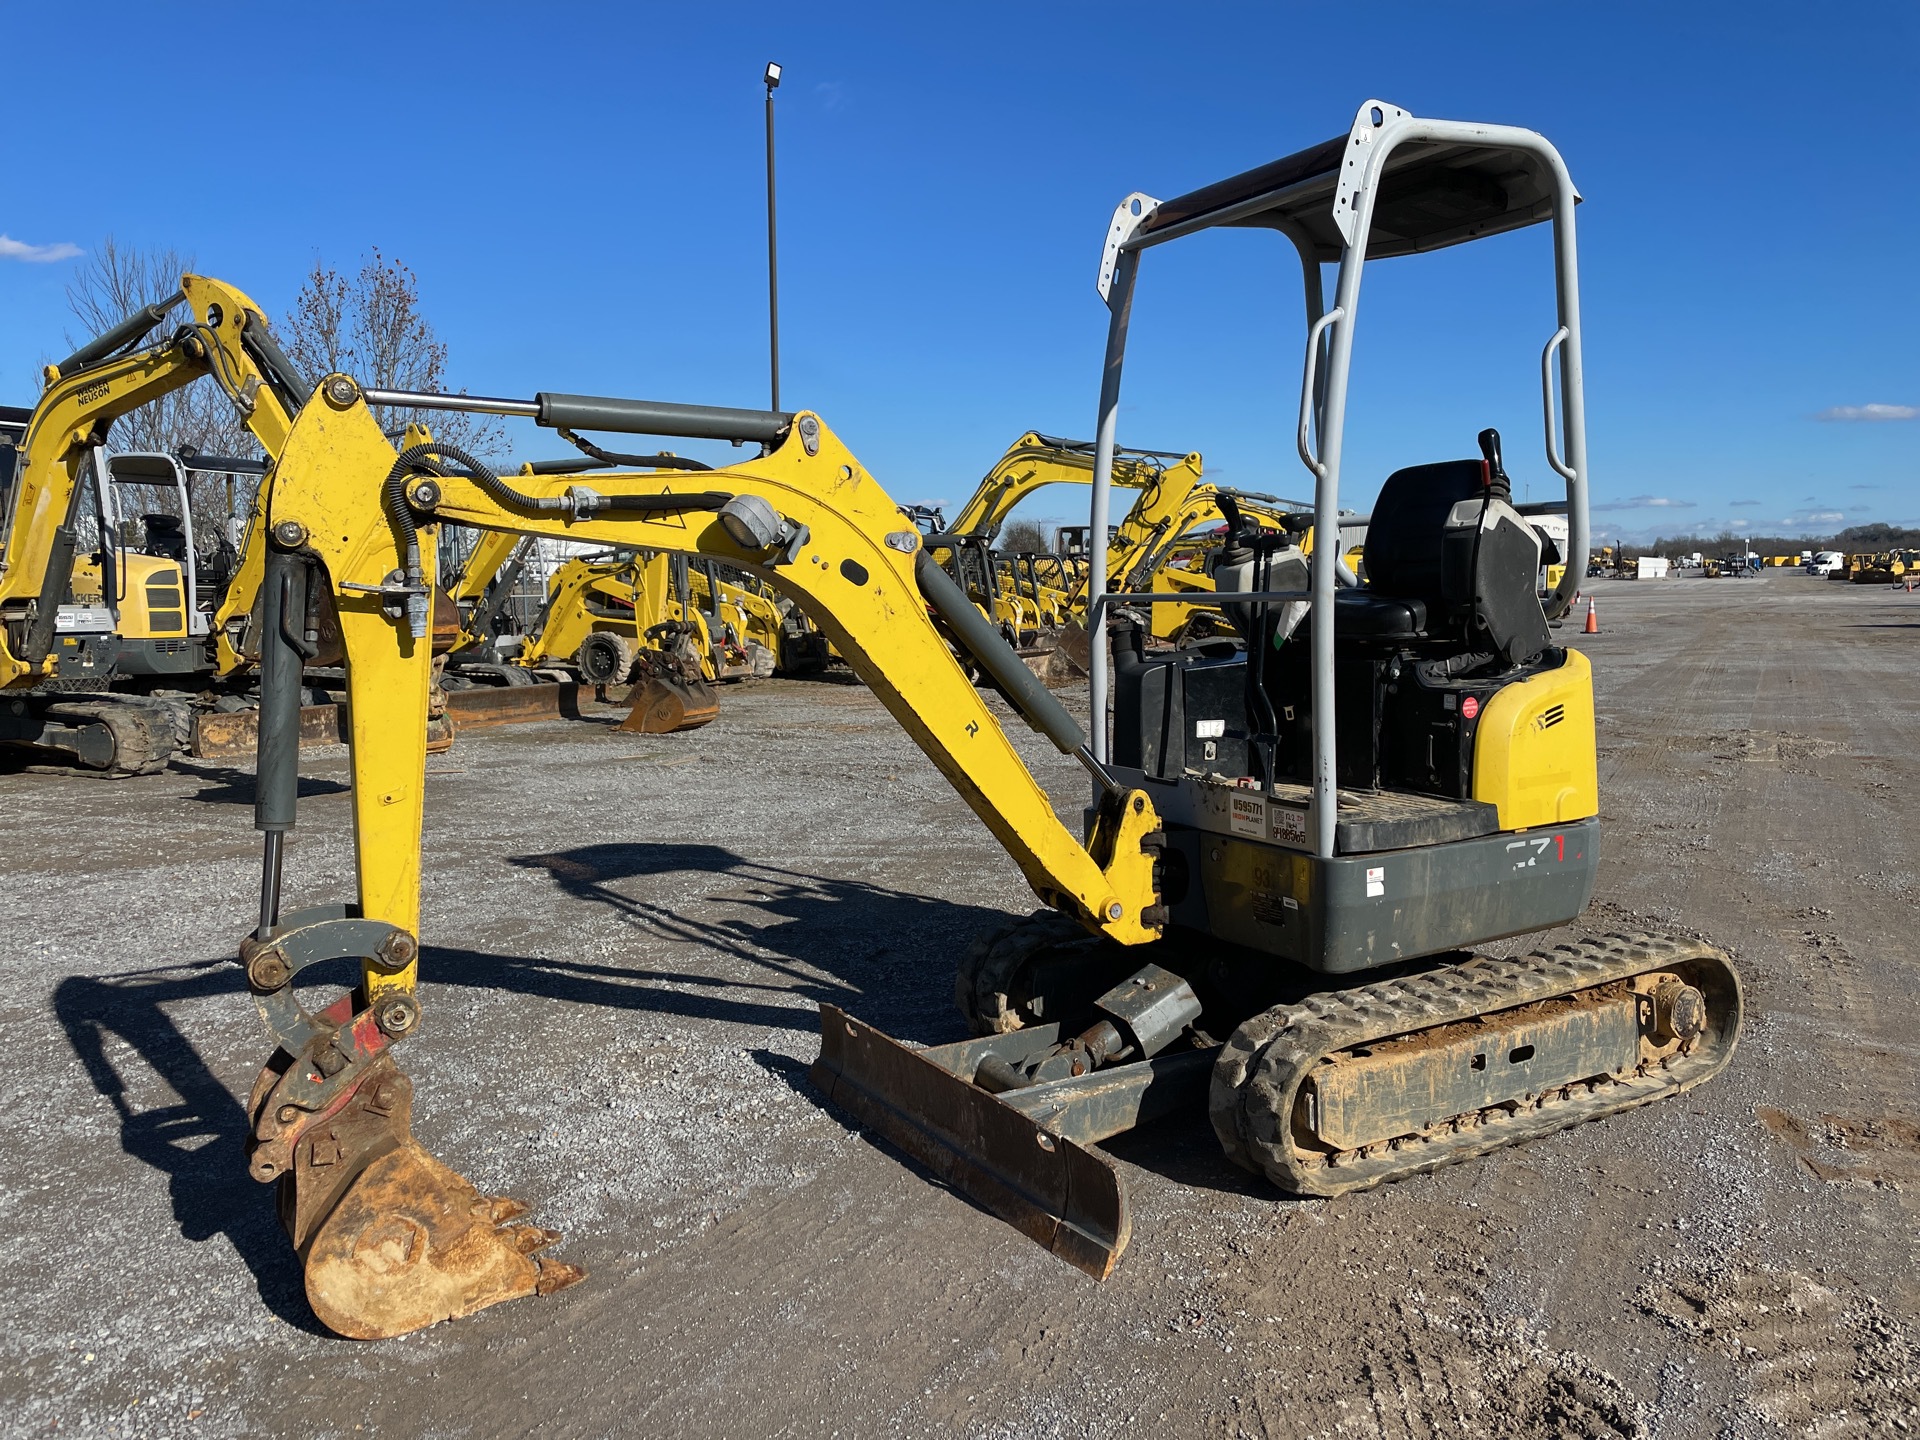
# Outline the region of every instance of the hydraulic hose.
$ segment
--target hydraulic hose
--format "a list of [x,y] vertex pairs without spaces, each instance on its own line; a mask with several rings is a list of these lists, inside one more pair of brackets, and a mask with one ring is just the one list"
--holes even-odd
[[403,550],[405,584],[418,592],[408,596],[408,615],[416,639],[426,634],[428,612],[417,525],[405,485],[411,475],[439,476],[448,473],[435,462],[436,457],[465,468],[454,473],[478,486],[487,497],[506,509],[537,513],[563,513],[575,519],[604,510],[642,515],[694,511],[717,511],[733,497],[724,492],[706,491],[683,494],[606,495],[578,485],[557,496],[533,496],[517,490],[505,483],[486,465],[460,447],[429,440],[400,452],[383,485],[383,499]]

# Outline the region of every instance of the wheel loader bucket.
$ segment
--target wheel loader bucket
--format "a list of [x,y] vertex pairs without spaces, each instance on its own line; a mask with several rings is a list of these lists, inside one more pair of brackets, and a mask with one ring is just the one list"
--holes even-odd
[[705,678],[690,681],[658,675],[651,675],[634,689],[634,703],[630,714],[620,727],[623,731],[654,734],[666,734],[699,728],[716,719],[719,713],[718,697]]
[[[349,1339],[388,1339],[522,1296],[551,1293],[585,1278],[583,1269],[536,1255],[560,1236],[538,1227],[510,1223],[528,1211],[519,1201],[482,1194],[471,1182],[424,1150],[410,1135],[412,1084],[374,1037],[358,1035],[358,1022],[342,1027],[354,1056],[349,1084],[334,1091],[311,1055],[296,1060],[281,1049],[254,1086],[249,1166],[256,1180],[278,1182],[280,1216],[304,1265],[305,1289],[313,1312],[328,1328]],[[314,1094],[317,1086],[324,1100],[313,1110],[290,1100]]]
[[1095,1279],[1105,1279],[1129,1241],[1130,1219],[1127,1193],[1118,1171],[1106,1156],[1051,1129],[1001,1097],[971,1083],[971,1063],[1008,1037],[922,1051],[911,1049],[830,1005],[822,1004],[822,1051],[809,1076],[831,1103],[847,1111],[931,1171],[940,1180]]

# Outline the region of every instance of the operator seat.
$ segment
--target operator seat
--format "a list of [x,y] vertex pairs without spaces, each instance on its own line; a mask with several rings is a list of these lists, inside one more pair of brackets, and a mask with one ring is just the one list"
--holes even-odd
[[144,534],[143,553],[184,563],[186,556],[186,540],[181,519],[177,516],[163,512],[152,512],[142,515]]
[[1550,636],[1537,593],[1541,548],[1538,533],[1510,504],[1510,488],[1500,464],[1498,433],[1488,429],[1480,435],[1485,459],[1448,461],[1394,471],[1381,490],[1368,527],[1365,560],[1368,584],[1335,592],[1336,637],[1370,649],[1383,645],[1431,654],[1438,650],[1494,653],[1511,665],[1525,665],[1548,647]]

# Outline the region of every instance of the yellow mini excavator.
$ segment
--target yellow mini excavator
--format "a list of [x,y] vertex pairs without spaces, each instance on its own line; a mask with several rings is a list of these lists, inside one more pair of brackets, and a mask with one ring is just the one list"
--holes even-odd
[[[256,824],[265,834],[261,909],[240,961],[277,1048],[251,1094],[250,1172],[275,1186],[316,1315],[346,1336],[385,1336],[579,1280],[514,1201],[485,1195],[410,1138],[411,1083],[395,1061],[425,1023],[415,994],[434,530],[441,523],[715,558],[799,600],[1020,867],[1045,909],[982,938],[962,964],[956,992],[977,1039],[914,1050],[827,1005],[814,1078],[824,1093],[954,1186],[1091,1275],[1106,1275],[1130,1234],[1125,1187],[1096,1142],[1164,1112],[1210,1126],[1231,1159],[1296,1194],[1332,1196],[1423,1172],[1686,1091],[1727,1065],[1740,1023],[1740,982],[1724,953],[1695,938],[1620,931],[1505,959],[1474,947],[1573,922],[1592,894],[1599,854],[1594,702],[1588,660],[1555,640],[1572,584],[1538,597],[1539,536],[1512,505],[1498,434],[1483,429],[1475,454],[1395,470],[1371,512],[1364,586],[1340,583],[1339,551],[1238,523],[1215,561],[1213,601],[1232,613],[1238,635],[1149,656],[1140,614],[1155,594],[1108,595],[1104,544],[1127,316],[1144,253],[1215,225],[1271,229],[1296,247],[1307,282],[1306,360],[1296,446],[1314,478],[1316,532],[1338,534],[1344,411],[1362,269],[1368,265],[1550,221],[1559,318],[1545,350],[1548,464],[1565,479],[1573,555],[1589,543],[1573,184],[1555,148],[1527,129],[1421,119],[1369,101],[1347,134],[1166,202],[1130,195],[1110,227],[1098,285],[1111,314],[1091,497],[1091,726],[1081,727],[931,556],[920,531],[816,414],[748,411],[544,392],[522,401],[370,390],[332,374],[297,415],[264,493],[270,527]],[[348,662],[357,894],[283,914],[281,852],[295,817],[293,706],[313,594],[333,597]],[[675,486],[653,472],[501,478],[456,449],[389,445],[375,412],[389,404],[523,416],[548,427],[757,443],[762,454]],[[1083,837],[1069,831],[950,647],[949,634],[1092,784]],[[360,985],[322,1009],[294,985],[312,963],[358,956]],[[1323,262],[1339,264],[1333,304],[1320,288]]]
[[610,555],[572,557],[551,576],[547,601],[519,659],[528,666],[570,664],[585,682],[597,687],[631,686],[633,711],[621,728],[648,733],[669,733],[701,727],[719,716],[719,701],[712,684],[726,668],[724,653],[719,653],[704,615],[693,606],[685,557],[620,550]]
[[[144,774],[162,768],[177,746],[179,707],[152,696],[154,689],[191,687],[231,673],[241,664],[229,622],[254,601],[264,545],[247,547],[217,615],[208,623],[196,603],[195,549],[180,463],[167,455],[109,454],[109,431],[116,418],[205,377],[223,389],[268,455],[274,455],[309,392],[273,339],[261,311],[244,294],[215,280],[189,276],[178,294],[138,312],[47,371],[40,400],[31,411],[8,409],[0,426],[0,746],[39,762],[104,776]],[[118,495],[136,485],[148,493],[175,492],[177,505],[141,518],[145,537],[130,545]],[[192,313],[149,341],[183,303]]]
[[[1007,552],[995,543],[1013,510],[1042,488],[1060,484],[1091,484],[1096,450],[1092,442],[1069,440],[1029,432],[1014,442],[989,470],[952,520],[926,536],[931,554],[1000,627],[1016,648],[1034,652],[1052,646],[1054,634],[1068,618],[1068,596],[1085,583],[1085,557],[1046,552]],[[1118,542],[1124,547],[1153,525],[1165,508],[1177,506],[1201,479],[1200,455],[1127,449],[1116,455],[1111,482],[1140,492],[1134,509],[1122,524]]]

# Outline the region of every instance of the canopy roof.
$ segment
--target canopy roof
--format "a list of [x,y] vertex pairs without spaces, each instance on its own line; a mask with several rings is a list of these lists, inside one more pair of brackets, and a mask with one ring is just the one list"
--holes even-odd
[[[1549,166],[1537,155],[1508,146],[1408,140],[1400,143],[1389,153],[1379,185],[1367,247],[1368,259],[1424,252],[1519,228],[1552,218],[1553,177]],[[1337,262],[1345,245],[1333,212],[1344,161],[1354,141],[1342,136],[1158,204],[1135,231],[1135,243],[1187,222],[1299,229],[1320,261]],[[1268,195],[1273,202],[1238,215],[1227,212]]]

